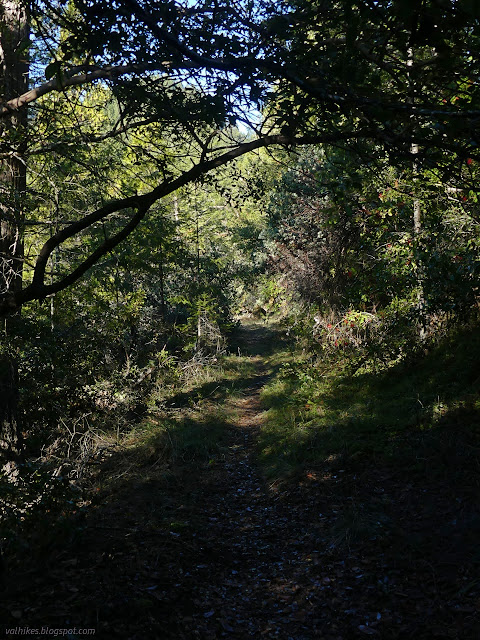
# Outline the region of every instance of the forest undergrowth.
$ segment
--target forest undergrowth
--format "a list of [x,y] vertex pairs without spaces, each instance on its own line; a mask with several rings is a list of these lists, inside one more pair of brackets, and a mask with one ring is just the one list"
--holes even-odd
[[82,486],[48,510],[28,521],[6,549],[0,615],[4,628],[96,629],[96,638],[277,638],[346,640],[370,635],[386,639],[475,638],[479,637],[480,582],[478,544],[480,521],[478,474],[478,336],[474,328],[465,330],[423,355],[380,372],[362,371],[353,376],[344,357],[314,361],[293,344],[278,325],[249,319],[233,336],[229,353],[204,375],[166,394],[128,434],[105,434],[105,447],[87,463]]

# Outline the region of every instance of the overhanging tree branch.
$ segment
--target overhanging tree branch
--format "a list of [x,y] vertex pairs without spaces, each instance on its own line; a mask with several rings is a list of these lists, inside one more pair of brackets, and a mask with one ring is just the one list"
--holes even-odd
[[[32,283],[20,291],[0,295],[0,316],[4,316],[17,310],[25,303],[34,300],[41,300],[48,296],[63,290],[81,278],[100,258],[113,249],[135,229],[155,202],[184,186],[193,182],[211,170],[224,165],[249,152],[270,146],[286,146],[327,143],[334,144],[350,138],[367,138],[372,135],[372,130],[314,136],[293,137],[281,134],[265,136],[239,145],[220,155],[200,162],[176,178],[162,183],[148,193],[132,196],[111,202],[63,228],[47,240],[40,251],[35,264]],[[54,283],[45,284],[45,278],[48,261],[54,250],[67,240],[114,214],[129,209],[137,211],[122,230],[107,240],[70,273]]]
[[143,64],[145,65],[128,65],[99,67],[90,65],[84,65],[75,67],[63,72],[59,72],[58,76],[28,91],[17,97],[11,99],[0,106],[0,117],[6,117],[13,112],[21,109],[45,95],[52,92],[60,92],[70,87],[90,84],[98,80],[115,80],[122,76],[130,74],[141,74],[147,72],[161,71],[164,72],[170,68],[170,62],[166,62]]

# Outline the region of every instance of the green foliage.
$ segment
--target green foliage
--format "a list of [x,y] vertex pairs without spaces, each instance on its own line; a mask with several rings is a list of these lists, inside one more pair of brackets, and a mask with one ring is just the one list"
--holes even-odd
[[[476,292],[479,286],[477,205],[472,202],[466,211],[462,204],[464,197],[442,184],[436,171],[426,171],[421,178],[405,171],[401,174],[381,158],[372,166],[359,166],[351,153],[321,147],[291,160],[281,179],[270,193],[268,244],[272,256],[270,263],[293,299],[297,297],[306,306],[300,322],[296,310],[290,326],[307,349],[323,354],[341,350],[351,359],[353,368],[370,361],[371,366],[383,366],[416,350],[421,324],[425,325],[431,340],[450,323],[467,318],[476,308]],[[413,211],[417,207],[421,214],[421,229],[414,230]]]
[[188,341],[185,347],[185,351],[194,351],[198,356],[199,354],[220,353],[223,349],[224,337],[223,337],[218,323],[220,318],[218,308],[215,299],[207,293],[203,293],[190,302],[187,303],[189,308],[189,318],[184,328]]
[[[181,384],[183,364],[194,355],[198,359],[215,357],[225,349],[225,336],[232,329],[231,312],[239,286],[260,268],[262,257],[251,264],[252,251],[264,250],[255,236],[262,224],[253,197],[252,174],[256,174],[253,160],[190,187],[186,187],[152,208],[148,217],[125,244],[92,268],[89,276],[39,306],[24,306],[23,327],[16,339],[21,353],[21,403],[29,453],[36,456],[42,447],[56,443],[56,455],[65,455],[72,423],[81,433],[104,431],[123,433],[132,428],[154,406],[157,387]],[[158,129],[153,126],[127,135],[127,145],[109,138],[97,146],[95,159],[86,148],[65,156],[52,156],[48,163],[32,160],[31,188],[41,190],[46,195],[27,236],[28,252],[33,252],[72,217],[80,220],[84,207],[94,206],[107,195],[130,194],[158,179],[158,159],[163,153],[164,141],[158,138]],[[53,281],[69,272],[105,238],[123,226],[126,217],[122,215],[86,231],[80,244],[74,239],[56,250],[48,263],[49,276]],[[118,116],[118,106],[107,87],[99,87],[83,93],[83,99],[61,118],[66,128],[81,120],[86,132],[111,125]],[[104,99],[110,109],[102,113],[97,108]],[[49,225],[36,224],[43,218],[51,219]],[[79,168],[74,178],[70,173],[75,166]],[[33,276],[26,270],[26,281]]]

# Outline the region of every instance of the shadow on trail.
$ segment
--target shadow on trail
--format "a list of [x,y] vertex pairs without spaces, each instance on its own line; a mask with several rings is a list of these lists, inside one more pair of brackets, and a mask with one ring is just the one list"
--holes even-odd
[[[267,494],[262,480],[249,471],[248,458],[253,442],[253,432],[249,425],[259,411],[258,391],[273,373],[264,358],[275,352],[281,339],[275,328],[253,324],[235,334],[231,366],[235,370],[237,352],[248,361],[237,377],[200,385],[187,394],[176,394],[168,399],[169,406],[183,409],[154,415],[135,447],[114,449],[103,462],[91,461],[99,466],[99,472],[92,474],[92,492],[80,511],[60,515],[54,510],[45,512],[41,521],[22,539],[23,551],[11,563],[0,603],[0,622],[8,627],[95,629],[98,638],[167,639],[223,637],[233,623],[244,638],[257,637],[263,624],[252,622],[258,613],[247,604],[246,623],[209,612],[218,609],[226,593],[223,582],[244,570],[247,532],[236,542],[238,530],[247,530],[252,524],[250,492],[257,501]],[[218,596],[204,589],[208,582],[225,594]],[[263,514],[260,510],[259,530],[264,529]],[[247,427],[236,421],[242,415]]]
[[247,320],[235,330],[230,339],[229,348],[230,352],[234,354],[238,353],[241,355],[266,357],[271,356],[287,346],[288,342],[285,332],[278,325],[271,323],[261,323],[251,320]]
[[192,407],[204,400],[215,402],[221,402],[235,393],[241,392],[246,393],[259,388],[265,384],[272,376],[272,372],[264,374],[259,374],[235,379],[225,378],[206,383],[196,386],[189,391],[174,394],[165,399],[163,403],[166,409],[183,408]]
[[[227,638],[278,640],[356,640],[371,635],[388,640],[429,640],[433,637],[472,640],[480,637],[475,608],[478,573],[461,574],[450,558],[420,558],[440,531],[440,521],[434,521],[434,533],[424,530],[425,514],[412,512],[411,503],[422,492],[424,509],[437,512],[437,495],[427,486],[406,485],[403,477],[393,481],[387,469],[322,467],[292,486],[267,485],[256,464],[257,435],[262,421],[258,390],[266,376],[262,353],[274,355],[276,348],[268,327],[247,328],[247,345],[258,374],[240,375],[235,382],[240,393],[228,399],[225,390],[231,382],[220,381],[219,397],[211,397],[196,410],[189,409],[152,424],[142,442],[127,450],[114,451],[94,481],[102,488],[85,506],[83,518],[71,515],[64,520],[65,535],[58,537],[59,521],[45,514],[45,528],[34,531],[17,564],[10,569],[0,603],[0,614],[9,627],[95,628],[95,638],[135,640],[220,640]],[[447,522],[451,542],[462,543],[451,513]],[[406,538],[402,555],[391,549],[396,536]],[[386,512],[392,515],[392,527],[381,518]],[[446,591],[449,595],[447,606],[439,596]],[[477,530],[470,521],[472,540]]]

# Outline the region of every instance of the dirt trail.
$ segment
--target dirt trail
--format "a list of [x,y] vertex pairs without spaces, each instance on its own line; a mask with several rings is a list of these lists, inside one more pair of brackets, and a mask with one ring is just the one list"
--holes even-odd
[[[267,354],[274,346],[274,335],[260,325],[244,329],[243,348],[250,353],[256,372],[240,392],[221,402],[232,417],[222,447],[222,454],[192,469],[186,467],[168,477],[152,463],[147,479],[127,482],[114,494],[101,498],[88,516],[45,552],[42,566],[36,560],[16,568],[0,607],[4,622],[13,627],[96,628],[96,638],[122,638],[130,640],[214,640],[219,638],[301,640],[351,640],[369,635],[385,639],[474,638],[471,609],[461,609],[462,597],[438,603],[438,573],[432,583],[428,562],[414,574],[408,547],[401,558],[389,555],[388,546],[372,537],[358,544],[338,544],[350,525],[346,521],[353,498],[362,506],[362,492],[385,501],[385,488],[407,498],[402,478],[394,487],[379,470],[359,477],[344,470],[318,470],[289,485],[268,484],[257,466],[257,440],[263,417],[259,391],[268,379]],[[452,587],[460,578],[451,575]]]
[[74,523],[75,532],[70,531],[43,555],[41,568],[37,561],[17,567],[15,581],[3,603],[3,618],[14,625],[96,628],[96,637],[140,639],[225,638],[292,638],[296,640],[318,637],[319,626],[318,615],[301,588],[305,580],[321,586],[315,571],[310,578],[319,514],[316,499],[292,510],[286,495],[265,483],[256,464],[256,442],[262,419],[260,390],[270,376],[266,371],[266,355],[273,347],[273,333],[260,324],[245,328],[240,341],[242,353],[248,352],[255,365],[255,373],[241,391],[226,401],[232,420],[222,447],[223,454],[193,470],[184,469],[167,481],[160,471],[157,477],[150,468],[148,480],[129,482],[116,493],[100,500],[82,523]]
[[259,385],[248,389],[244,399],[235,403],[239,416],[230,434],[231,440],[224,461],[218,465],[214,483],[209,483],[208,491],[200,493],[197,497],[194,517],[197,524],[195,536],[196,554],[189,555],[187,569],[189,589],[183,623],[192,624],[191,631],[199,637],[208,638],[226,637],[232,635],[243,638],[293,638],[297,639],[314,637],[316,629],[304,625],[307,614],[302,604],[301,585],[309,571],[310,555],[315,545],[314,527],[307,532],[303,518],[309,515],[304,512],[300,520],[290,508],[276,488],[265,484],[255,463],[255,445],[262,418],[262,411],[259,399]]

